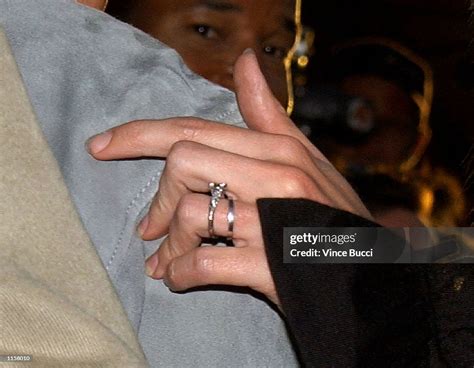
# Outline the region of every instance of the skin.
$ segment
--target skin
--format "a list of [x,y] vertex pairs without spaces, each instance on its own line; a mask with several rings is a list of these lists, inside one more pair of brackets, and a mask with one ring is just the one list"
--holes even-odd
[[107,2],[107,0],[77,0],[77,2],[82,4],[102,11],[104,9]]
[[[259,68],[256,56],[252,51],[246,51],[235,64],[235,88],[241,112],[250,130],[195,118],[177,118],[154,121],[136,121],[119,126],[88,140],[88,152],[97,160],[111,160],[142,157],[166,157],[166,165],[160,181],[160,185],[149,212],[137,228],[144,241],[167,235],[159,250],[147,260],[147,272],[151,278],[163,279],[172,290],[181,291],[198,286],[216,284],[246,286],[262,293],[279,306],[279,301],[266,258],[256,203],[257,198],[306,198],[368,218],[370,214],[347,182],[320,152],[312,145],[287,116],[286,112],[272,94]],[[235,247],[200,247],[203,237],[208,237],[207,216],[209,202],[208,183],[215,181],[228,183],[228,195],[235,199],[235,221],[233,237]],[[228,236],[226,216],[228,201],[223,198],[217,208],[215,220],[215,235]]]
[[283,63],[284,58],[294,42],[295,33],[294,16],[294,0],[141,0],[135,2],[128,19],[130,23],[157,38],[171,47],[177,50],[191,70],[213,82],[235,91],[233,72],[235,62],[245,49],[250,48],[254,50],[271,89],[283,106],[287,104],[287,94],[286,75]]

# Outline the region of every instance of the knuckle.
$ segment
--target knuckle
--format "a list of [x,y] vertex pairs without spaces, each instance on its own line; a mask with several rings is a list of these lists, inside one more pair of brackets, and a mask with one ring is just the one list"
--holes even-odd
[[195,146],[195,143],[188,141],[178,141],[174,143],[173,144],[170,150],[170,155],[173,156],[186,156],[193,151],[193,147]]
[[286,168],[282,176],[282,187],[284,191],[285,195],[291,197],[312,198],[317,186],[310,176],[301,169],[292,167],[293,168]]
[[193,256],[193,267],[195,271],[201,278],[206,279],[214,273],[215,267],[216,265],[212,256],[212,249],[209,249],[209,247],[202,247],[197,249]]
[[185,224],[193,224],[195,221],[196,214],[198,211],[198,207],[200,203],[199,199],[199,195],[193,193],[190,194],[185,194],[179,201],[176,212],[176,216],[179,222]]
[[304,146],[299,140],[293,137],[289,136],[280,136],[278,143],[277,141],[278,147],[277,151],[280,157],[286,161],[292,161],[296,160],[301,161],[301,158],[306,156],[307,154],[306,148]]
[[194,141],[199,137],[200,133],[204,131],[207,123],[203,120],[198,118],[183,118],[176,121],[176,125],[181,129],[182,139],[186,140],[190,140]]
[[178,141],[173,144],[168,155],[167,160],[167,166],[170,166],[170,168],[177,169],[181,168],[189,162],[193,152],[195,143],[188,141]]

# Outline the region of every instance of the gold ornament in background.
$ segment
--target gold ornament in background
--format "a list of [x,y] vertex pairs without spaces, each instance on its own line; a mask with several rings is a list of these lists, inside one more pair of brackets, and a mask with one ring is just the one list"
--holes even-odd
[[466,201],[464,192],[459,180],[454,176],[441,168],[433,168],[427,164],[422,166],[418,176],[414,178],[419,188],[419,208],[418,215],[424,224],[428,226],[437,227],[443,226],[448,227],[462,226],[466,216]]
[[296,0],[295,5],[294,19],[296,28],[295,40],[291,48],[287,54],[284,60],[284,65],[286,74],[287,90],[288,97],[287,108],[287,114],[290,116],[294,108],[294,91],[293,87],[292,66],[293,58],[297,49],[301,42],[302,32],[303,28],[301,22],[301,0]]

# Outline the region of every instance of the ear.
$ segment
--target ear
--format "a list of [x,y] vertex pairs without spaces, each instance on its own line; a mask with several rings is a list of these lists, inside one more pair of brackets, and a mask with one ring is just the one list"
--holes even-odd
[[76,0],[77,2],[82,4],[96,9],[102,11],[106,8],[108,0]]

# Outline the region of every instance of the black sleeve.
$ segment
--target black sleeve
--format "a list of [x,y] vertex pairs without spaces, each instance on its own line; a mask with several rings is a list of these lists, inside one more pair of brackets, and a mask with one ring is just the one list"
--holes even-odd
[[444,363],[446,367],[463,367],[470,368],[474,367],[474,264],[439,264],[427,265],[430,271],[427,275],[427,284],[429,303],[429,312],[434,334],[433,342],[436,349],[437,359]]
[[283,228],[292,226],[345,227],[373,227],[377,225],[363,218],[307,200],[299,199],[259,199],[258,205],[268,260],[280,300],[302,364],[309,367],[429,367],[430,334],[431,328],[427,316],[427,308],[423,290],[424,269],[414,265],[291,264],[283,263]]

